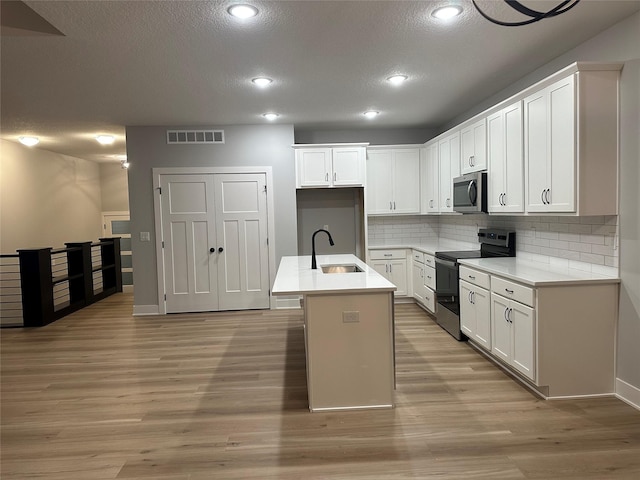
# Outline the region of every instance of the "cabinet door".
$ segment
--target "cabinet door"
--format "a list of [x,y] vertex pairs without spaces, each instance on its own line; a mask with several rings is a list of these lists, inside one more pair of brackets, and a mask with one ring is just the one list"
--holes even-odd
[[423,277],[424,275],[424,269],[423,265],[418,262],[413,261],[412,274],[413,298],[424,304],[425,299],[424,294],[424,290],[425,290]]
[[545,193],[548,186],[548,173],[550,160],[548,152],[549,148],[548,129],[548,101],[544,91],[540,91],[524,99],[525,143],[525,162],[527,166],[527,211],[532,211],[542,212],[546,211]]
[[407,296],[408,294],[407,263],[406,260],[388,260],[389,275],[389,279],[397,288],[395,295],[398,296]]
[[488,290],[477,287],[473,287],[471,300],[475,311],[475,331],[472,339],[478,344],[488,350],[491,350],[491,315],[490,294]]
[[510,300],[491,292],[491,352],[497,357],[509,364],[511,363],[511,325],[508,317]]
[[460,323],[461,331],[468,337],[473,339],[475,337],[476,327],[476,311],[472,301],[473,287],[472,285],[465,281],[461,280],[459,285],[460,293],[459,299],[460,305]]
[[452,188],[453,178],[459,176],[460,170],[460,146],[459,133],[457,132],[439,142],[439,151],[440,189],[440,212],[453,212]]
[[420,148],[413,149],[401,149],[394,151],[393,160],[393,213],[420,213]]
[[511,323],[512,335],[512,347],[511,364],[520,372],[532,380],[535,380],[535,351],[536,347],[535,336],[535,318],[533,309],[518,302],[511,301],[508,315]]
[[524,212],[524,170],[523,147],[523,123],[521,101],[503,109],[504,141],[504,194],[502,200],[503,207],[502,211],[507,212]]
[[462,130],[460,139],[461,143],[461,172],[464,174],[483,170],[487,168],[486,159],[486,127],[485,118],[467,127]]
[[298,187],[328,187],[331,183],[331,148],[311,148],[309,149],[296,149],[296,160]]
[[488,176],[488,212],[503,212],[503,199],[506,193],[505,180],[506,175],[505,146],[505,131],[503,110],[492,115],[487,119],[488,153],[488,168],[490,172]]
[[333,166],[332,182],[334,186],[362,186],[364,183],[364,147],[338,147],[333,149],[332,154]]
[[389,270],[389,266],[386,260],[373,260],[370,262],[370,266],[378,273],[384,277],[389,280],[390,278]]
[[551,159],[550,163],[548,200],[547,211],[562,212],[568,212],[575,211],[575,142],[576,138],[575,125],[575,77],[572,76],[549,87],[550,129],[549,135]]
[[367,184],[365,189],[366,193],[367,211],[368,214],[388,214],[392,213],[392,150],[377,150],[367,152]]
[[438,143],[434,142],[426,147],[425,152],[425,157],[423,161],[421,170],[422,182],[422,190],[421,194],[422,204],[421,213],[439,213],[439,170]]

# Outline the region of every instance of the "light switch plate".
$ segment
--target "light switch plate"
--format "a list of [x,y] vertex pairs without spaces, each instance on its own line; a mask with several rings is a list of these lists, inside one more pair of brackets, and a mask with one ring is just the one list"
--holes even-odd
[[150,232],[140,232],[140,241],[143,242],[149,242],[150,240]]

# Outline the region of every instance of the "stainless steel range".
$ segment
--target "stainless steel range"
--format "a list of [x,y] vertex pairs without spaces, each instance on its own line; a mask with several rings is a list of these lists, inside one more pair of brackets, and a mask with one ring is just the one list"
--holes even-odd
[[436,315],[437,323],[458,340],[466,340],[466,336],[461,332],[460,325],[459,280],[459,265],[458,260],[472,258],[511,257],[515,257],[516,232],[497,229],[479,229],[478,238],[480,245],[480,250],[470,251],[443,251],[435,253],[436,271],[436,294],[437,298]]

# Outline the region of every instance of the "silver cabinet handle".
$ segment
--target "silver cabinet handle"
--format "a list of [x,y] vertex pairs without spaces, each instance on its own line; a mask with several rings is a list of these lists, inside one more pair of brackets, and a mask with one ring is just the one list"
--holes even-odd
[[390,200],[389,204],[390,202],[390,210],[392,210],[392,203]]
[[393,254],[382,254],[386,257],[392,257]]
[[472,166],[472,168],[475,164],[475,157],[473,154],[470,158],[470,166]]
[[551,189],[546,189],[545,198],[547,204],[549,205],[551,202],[549,198],[550,190]]
[[327,181],[328,183],[329,179],[329,174],[328,171],[325,175],[325,181]]
[[396,210],[396,203],[397,202],[393,201],[393,209]]
[[505,290],[508,294],[512,294],[515,292],[512,290],[508,290],[510,289],[505,288]]
[[471,297],[472,293],[473,292],[469,291],[468,298],[469,302],[472,303],[473,303]]
[[433,200],[430,200],[430,208],[433,208]]
[[513,323],[513,320],[511,318],[511,314],[513,309],[511,308],[508,309],[507,320],[508,318],[509,323]]
[[389,273],[389,269],[388,271],[389,265],[387,264],[385,264],[385,269],[386,273]]
[[506,322],[509,323],[508,314],[508,310],[510,309],[506,308],[505,309],[503,315]]
[[472,280],[475,280],[476,277],[471,275],[468,275],[468,278]]
[[389,273],[392,273],[392,266],[393,265],[389,264]]
[[337,180],[337,172],[334,172],[333,177],[333,181],[336,182]]
[[470,292],[472,293],[472,302],[475,306],[475,293],[474,291]]
[[545,191],[547,189],[543,189],[543,191],[541,193],[541,200],[543,204],[546,204],[544,197]]
[[429,279],[433,278],[429,275],[427,275],[427,278]]

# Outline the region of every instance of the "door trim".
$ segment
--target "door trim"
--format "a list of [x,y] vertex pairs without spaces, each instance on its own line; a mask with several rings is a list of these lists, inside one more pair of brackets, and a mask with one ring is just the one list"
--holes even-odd
[[[166,302],[164,298],[165,291],[164,280],[164,262],[162,248],[162,230],[161,205],[159,192],[161,175],[216,174],[265,174],[267,189],[267,225],[269,264],[268,262],[270,286],[274,283],[276,270],[275,259],[275,234],[273,189],[272,166],[257,166],[253,167],[192,167],[152,168],[153,186],[154,216],[155,242],[157,277],[158,314],[166,315]],[[270,293],[269,304],[271,309],[275,309],[275,298]]]

